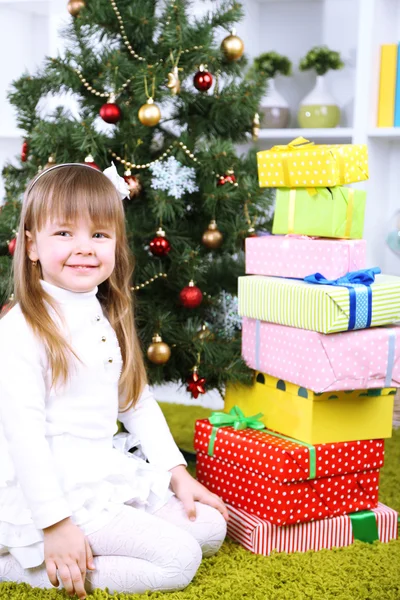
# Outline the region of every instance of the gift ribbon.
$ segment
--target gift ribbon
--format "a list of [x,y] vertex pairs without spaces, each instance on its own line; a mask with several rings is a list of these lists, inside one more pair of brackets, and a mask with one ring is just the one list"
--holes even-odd
[[354,539],[364,542],[371,543],[379,539],[378,529],[377,525],[376,516],[374,512],[367,510],[349,514]]
[[314,145],[314,143],[301,136],[299,136],[291,141],[286,145],[276,145],[271,148],[270,152],[285,152],[293,150],[299,150],[308,149],[309,147]]
[[236,404],[228,413],[220,412],[215,412],[210,415],[209,420],[213,427],[210,437],[208,448],[208,456],[214,456],[214,447],[219,427],[230,426],[237,430],[242,430],[248,428],[259,430],[263,430],[263,432],[275,437],[306,447],[309,451],[309,472],[308,479],[315,479],[316,475],[316,450],[314,446],[305,442],[279,434],[275,432],[268,430],[260,420],[263,416],[263,413],[259,413],[250,417],[246,417],[241,409]]
[[[348,188],[347,204],[345,229],[343,237],[346,239],[350,238],[352,223],[353,214],[354,208],[354,204],[355,190],[352,188]],[[296,196],[297,190],[293,188],[289,191],[288,219],[288,234],[294,234],[294,224],[295,214]],[[308,193],[311,195],[315,195],[317,192],[315,188],[307,188]]]
[[355,192],[353,188],[348,188],[347,206],[346,217],[346,223],[345,227],[344,238],[350,238],[351,229],[353,213],[354,205],[354,196]]
[[[314,145],[314,143],[302,137],[297,137],[286,145],[276,145],[271,148],[271,152],[284,153],[293,150],[301,150],[308,149],[309,147]],[[281,156],[282,163],[282,167],[283,171],[284,181],[287,182],[287,187],[291,187],[290,182],[291,181],[290,174],[287,157],[285,156]],[[315,191],[311,188],[309,193],[315,193]]]
[[303,280],[309,283],[342,287],[347,287],[349,291],[349,315],[348,330],[369,328],[371,326],[372,314],[372,291],[370,286],[375,280],[375,274],[381,273],[379,266],[374,268],[355,271],[349,273],[335,280],[329,280],[319,273],[307,276]]
[[250,428],[258,430],[265,429],[264,425],[260,420],[263,415],[262,412],[250,417],[246,417],[241,409],[235,405],[228,413],[220,412],[213,412],[209,418],[209,422],[213,425],[208,448],[208,455],[213,457],[214,451],[214,446],[217,433],[219,427],[230,426],[237,430],[242,430],[248,428]]
[[396,344],[396,334],[393,329],[389,329],[388,348],[387,371],[385,382],[385,387],[390,387],[393,375],[394,364]]

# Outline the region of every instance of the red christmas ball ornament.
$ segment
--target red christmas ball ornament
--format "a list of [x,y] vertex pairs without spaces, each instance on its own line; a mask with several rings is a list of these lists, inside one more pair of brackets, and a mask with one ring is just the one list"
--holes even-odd
[[169,242],[165,237],[165,232],[160,226],[156,233],[157,233],[156,237],[151,240],[150,244],[150,250],[153,255],[158,257],[162,257],[167,255],[171,249],[171,246]]
[[101,170],[99,166],[94,162],[94,159],[92,155],[90,154],[85,157],[84,162],[85,164],[94,168],[98,170]]
[[206,393],[205,386],[206,382],[206,378],[198,376],[197,367],[194,367],[192,376],[187,379],[188,387],[186,388],[192,395],[196,400],[200,393],[202,394]]
[[6,304],[1,307],[0,314],[3,315],[9,311],[11,307],[10,304]]
[[195,74],[193,79],[193,83],[196,89],[201,92],[205,92],[211,88],[213,81],[212,75],[207,71],[205,69],[203,65],[200,65],[199,71]]
[[128,186],[130,199],[132,199],[140,194],[142,187],[138,177],[132,175],[131,171],[132,170],[128,169],[124,172],[124,179],[126,182]]
[[111,95],[108,102],[103,105],[100,109],[99,113],[101,117],[104,121],[108,123],[113,124],[117,123],[121,118],[122,112],[119,106],[115,102],[115,96]]
[[218,177],[217,186],[222,186],[226,184],[227,183],[235,184],[236,182],[236,177],[232,169],[225,174]]
[[22,162],[26,162],[27,161],[27,157],[29,150],[28,142],[26,141],[24,141],[22,145],[21,154],[21,160]]
[[180,300],[182,304],[185,308],[195,308],[197,307],[202,303],[203,295],[200,289],[194,283],[192,279],[188,285],[182,289],[179,295]]
[[14,238],[12,238],[8,244],[8,250],[10,255],[13,256],[15,251],[16,245],[17,240],[16,237]]

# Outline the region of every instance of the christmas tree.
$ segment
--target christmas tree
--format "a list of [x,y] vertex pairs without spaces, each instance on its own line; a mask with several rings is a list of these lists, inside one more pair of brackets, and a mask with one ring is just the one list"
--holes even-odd
[[[129,239],[136,263],[132,292],[135,296],[136,320],[147,362],[150,384],[181,380],[195,396],[213,388],[222,391],[226,382],[250,382],[251,373],[241,358],[240,322],[236,310],[237,277],[244,273],[244,238],[269,229],[269,192],[258,187],[255,148],[240,156],[235,148],[258,134],[257,108],[266,88],[265,73],[247,76],[243,42],[231,27],[244,16],[241,5],[229,0],[201,18],[191,16],[189,2],[180,0],[158,3],[154,0],[69,0],[71,21],[63,35],[69,43],[64,55],[46,59],[38,74],[25,74],[14,82],[8,97],[17,110],[17,124],[26,133],[18,166],[7,164],[3,171],[6,193],[0,216],[0,302],[6,304],[10,292],[7,285],[22,196],[28,181],[48,165],[69,162],[85,162],[104,170],[113,161],[130,186],[130,197],[124,200]],[[63,106],[44,116],[38,109],[38,102],[48,94],[72,93],[79,103],[79,119]]]

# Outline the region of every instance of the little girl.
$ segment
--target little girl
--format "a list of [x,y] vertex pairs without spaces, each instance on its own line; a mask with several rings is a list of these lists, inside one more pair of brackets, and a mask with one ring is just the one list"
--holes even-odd
[[[14,261],[14,304],[0,322],[0,581],[25,582],[42,589],[62,584],[68,593],[83,598],[95,588],[107,588],[111,593],[180,590],[192,580],[203,556],[211,556],[220,548],[226,532],[227,511],[222,501],[190,476],[163,416],[146,383],[145,369],[133,318],[131,284],[132,262],[126,234],[124,213],[120,190],[124,183],[114,170],[114,183],[104,174],[88,165],[66,164],[49,168],[33,179],[24,196]],[[129,433],[115,438],[118,418]],[[141,454],[126,452],[138,441]]]

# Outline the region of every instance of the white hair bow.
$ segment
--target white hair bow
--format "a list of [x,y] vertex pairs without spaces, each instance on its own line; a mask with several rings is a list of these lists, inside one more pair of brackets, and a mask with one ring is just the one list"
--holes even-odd
[[113,184],[118,192],[121,198],[129,197],[130,191],[129,193],[129,188],[125,180],[118,173],[114,163],[112,162],[110,167],[106,168],[103,173]]

